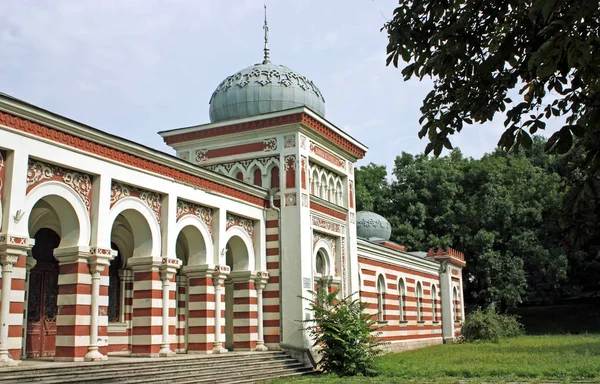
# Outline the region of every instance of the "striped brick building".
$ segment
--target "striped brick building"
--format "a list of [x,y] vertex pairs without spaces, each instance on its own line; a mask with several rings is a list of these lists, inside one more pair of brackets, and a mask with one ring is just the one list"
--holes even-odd
[[177,353],[217,353],[284,349],[304,357],[313,344],[297,322],[310,316],[306,302],[298,298],[313,289],[337,289],[344,295],[358,292],[387,327],[383,337],[400,349],[452,339],[463,317],[461,269],[465,258],[452,249],[415,255],[383,239],[357,235],[353,165],[365,155],[367,148],[324,118],[324,99],[314,83],[289,68],[272,64],[267,56],[262,64],[253,65],[223,80],[210,99],[211,123],[160,132],[176,155],[166,154],[88,126],[0,93],[0,365],[15,365],[20,359],[51,358],[57,361],[94,361],[116,356],[171,356]]

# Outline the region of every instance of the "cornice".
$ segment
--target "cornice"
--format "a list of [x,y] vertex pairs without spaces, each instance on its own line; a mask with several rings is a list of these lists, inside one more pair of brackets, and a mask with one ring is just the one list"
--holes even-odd
[[[198,188],[222,194],[263,207],[269,195],[265,189],[244,183],[212,171],[202,168],[173,156],[118,137],[45,110],[14,98],[0,94],[0,123],[22,135],[33,136],[40,140],[57,145],[140,171],[143,171]],[[230,189],[235,196],[229,195],[225,190],[220,191],[210,188],[211,183],[217,184],[226,189]],[[131,163],[136,160],[147,167],[141,167]],[[204,179],[206,185],[197,185]],[[102,150],[101,154],[92,149]],[[109,153],[116,156],[107,156]]]
[[439,271],[440,263],[433,260],[421,258],[399,251],[386,247],[366,241],[358,237],[357,242],[358,251],[362,251],[366,253],[365,257],[378,261],[396,264],[400,261],[402,266],[419,272],[432,273],[435,275],[439,275]]

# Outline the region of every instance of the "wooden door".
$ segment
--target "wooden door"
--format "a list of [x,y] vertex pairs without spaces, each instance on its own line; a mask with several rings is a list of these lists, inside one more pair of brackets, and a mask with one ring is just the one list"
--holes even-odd
[[38,263],[32,270],[30,274],[28,309],[27,345],[26,352],[27,357],[39,358],[40,357],[53,357],[55,353],[56,327],[57,304],[58,288],[58,263]]
[[32,358],[52,357],[55,355],[57,306],[59,266],[53,255],[53,250],[58,246],[60,239],[56,233],[50,230],[42,229],[35,236],[36,244],[32,250],[33,256],[38,263],[30,270],[28,296],[26,356]]

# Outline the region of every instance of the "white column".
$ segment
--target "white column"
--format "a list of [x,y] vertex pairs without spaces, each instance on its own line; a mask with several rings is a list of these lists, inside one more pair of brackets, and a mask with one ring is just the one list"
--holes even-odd
[[87,353],[84,358],[85,361],[92,361],[107,360],[107,357],[101,354],[98,349],[98,338],[99,308],[100,285],[101,273],[105,270],[105,265],[97,263],[92,263],[90,266],[90,272],[92,276],[90,319],[90,342]]
[[0,366],[15,366],[20,364],[20,361],[16,361],[12,359],[9,353],[8,342],[8,336],[10,309],[12,274],[14,264],[18,261],[18,256],[16,255],[5,254],[0,256],[0,263],[2,267],[2,286],[0,312]]
[[255,280],[255,284],[257,292],[257,329],[258,337],[257,344],[255,350],[263,352],[264,351],[268,351],[268,349],[264,344],[264,338],[263,315],[263,291],[265,287],[268,280],[268,272],[258,272]]
[[170,348],[169,337],[169,314],[170,302],[169,298],[170,284],[172,278],[173,278],[175,271],[168,268],[161,269],[162,289],[162,340],[161,347],[159,353],[159,357],[168,357],[176,355]]
[[230,270],[229,266],[217,265],[213,275],[213,281],[215,288],[215,328],[213,353],[218,354],[228,352],[223,346],[222,333],[222,296],[223,290],[222,286],[225,279]]

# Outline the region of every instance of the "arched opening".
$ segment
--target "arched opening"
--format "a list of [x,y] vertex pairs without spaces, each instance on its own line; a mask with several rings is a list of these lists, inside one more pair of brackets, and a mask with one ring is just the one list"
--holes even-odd
[[437,290],[436,286],[432,284],[431,289],[432,312],[432,322],[436,322],[438,321],[437,312]]
[[187,266],[196,265],[203,265],[207,263],[207,255],[206,246],[203,235],[197,227],[193,225],[187,225],[181,229],[178,235],[176,243],[176,256],[181,262],[181,268],[177,271],[176,280],[176,301],[175,314],[176,322],[174,350],[178,353],[186,353],[188,350],[188,341],[189,329],[188,325],[189,319],[189,281],[185,271]]
[[338,180],[336,186],[336,204],[340,206],[344,205],[343,204],[343,191],[342,184],[340,180]]
[[330,178],[328,186],[328,193],[327,200],[330,202],[335,203],[335,196],[336,192],[335,190],[333,178]]
[[262,173],[261,169],[257,167],[254,171],[253,174],[253,179],[254,177],[253,184],[256,186],[262,187]]
[[58,295],[58,286],[59,264],[52,254],[59,245],[62,239],[53,229],[41,228],[34,234],[35,244],[31,252],[32,256],[36,263],[30,272],[27,296],[27,322],[26,349],[26,357],[36,358],[45,357],[51,357],[55,355],[57,326],[56,322],[58,311],[57,299]]
[[235,174],[235,178],[240,181],[244,181],[244,176],[242,172],[240,171],[239,171]]
[[270,180],[270,187],[273,188],[279,188],[280,186],[280,174],[279,169],[276,165],[271,169]]
[[115,243],[111,243],[111,248],[117,252],[117,256],[114,259],[110,261],[109,268],[108,316],[109,323],[124,323],[123,309],[124,303],[122,292],[124,288],[122,285],[121,272],[123,268],[123,259],[121,255],[121,252]]
[[235,276],[241,272],[248,271],[250,262],[249,257],[248,247],[241,237],[234,235],[229,240],[226,247],[226,264],[230,267],[231,271],[230,277],[225,282],[225,317],[224,321],[225,325],[225,348],[232,351],[236,348],[234,336],[237,332],[234,326],[234,320],[236,311],[234,299],[235,283],[236,285]]
[[35,238],[35,245],[32,249],[28,264],[33,266],[28,273],[25,289],[26,295],[25,333],[23,339],[24,353],[26,357],[54,357],[56,352],[56,345],[59,285],[59,264],[54,255],[54,249],[59,248],[65,248],[89,243],[89,217],[84,205],[74,192],[62,184],[48,182],[35,188],[28,194],[25,206],[26,211],[30,211],[27,221],[29,237]]
[[398,290],[399,312],[399,321],[402,322],[406,321],[405,313],[406,301],[406,291],[405,284],[403,279],[400,279],[398,283]]
[[382,275],[379,275],[379,276],[377,280],[377,303],[378,317],[378,321],[382,322],[385,321],[385,307],[384,303],[385,293],[385,281]]
[[112,248],[118,252],[117,257],[110,262],[109,269],[109,309],[108,314],[109,318],[108,335],[109,347],[107,352],[122,352],[130,349],[132,339],[127,330],[132,327],[133,307],[133,286],[134,274],[129,265],[129,260],[133,257],[152,256],[152,233],[149,225],[144,215],[135,209],[129,208],[119,213],[112,224],[110,239]]
[[423,294],[422,286],[420,282],[418,282],[416,286],[416,297],[417,317],[417,321],[422,323],[423,319],[423,313],[422,315],[423,310],[422,306]]

